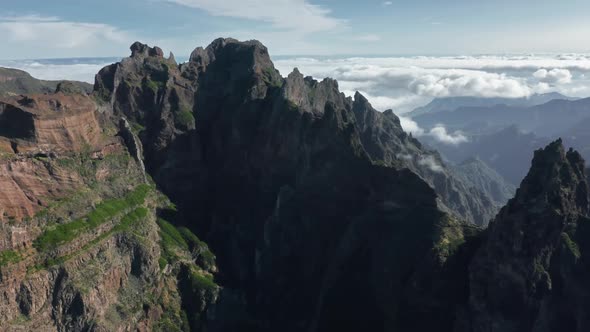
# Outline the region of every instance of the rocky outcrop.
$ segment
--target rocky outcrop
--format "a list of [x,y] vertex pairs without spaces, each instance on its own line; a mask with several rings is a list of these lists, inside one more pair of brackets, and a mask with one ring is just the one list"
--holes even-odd
[[[423,148],[420,143],[403,132],[398,118],[390,111],[384,113],[376,112],[362,95],[357,94],[354,100],[346,97],[339,91],[337,82],[330,79],[318,82],[309,77],[305,78],[296,68],[286,79],[281,78],[271,62],[267,49],[257,41],[241,42],[231,39],[218,39],[205,49],[197,48],[192,54],[188,63],[178,66],[166,59],[155,49],[136,43],[132,47],[132,56],[117,64],[104,68],[97,76],[95,91],[113,104],[114,111],[140,123],[145,129],[140,135],[144,146],[149,147],[145,153],[148,168],[152,174],[169,173],[172,166],[179,167],[178,160],[187,158],[172,155],[168,150],[179,144],[190,144],[192,149],[199,149],[203,142],[197,142],[201,135],[187,132],[195,127],[193,118],[197,118],[196,128],[208,126],[210,117],[218,117],[219,107],[234,108],[241,102],[277,101],[273,107],[284,108],[292,107],[320,118],[328,104],[333,104],[335,109],[347,110],[348,116],[355,118],[354,125],[359,133],[362,147],[376,163],[380,162],[400,168],[409,168],[424,178],[437,192],[448,210],[469,221],[485,225],[494,215],[497,210],[490,198],[459,180],[448,170],[438,155]],[[197,151],[190,155],[195,159],[201,153]],[[166,171],[159,169],[165,165]]]
[[[404,291],[410,277],[430,254],[435,244],[461,238],[468,225],[457,220],[455,216],[484,219],[476,206],[465,203],[475,198],[454,188],[439,196],[416,170],[431,167],[424,160],[432,155],[422,149],[418,142],[404,133],[395,114],[376,112],[360,94],[354,100],[339,93],[337,81],[328,79],[318,82],[295,71],[283,80],[273,66],[266,48],[257,41],[241,42],[231,39],[218,39],[205,49],[197,48],[187,63],[177,66],[148,46],[133,44],[131,57],[104,69],[96,76],[95,93],[113,106],[113,116],[125,115],[140,130],[147,170],[162,189],[177,204],[180,221],[205,238],[216,253],[224,286],[207,327],[215,331],[250,330],[331,330],[352,331],[364,327],[378,332],[402,326],[403,316],[402,304],[408,300]],[[389,136],[396,143],[374,141],[371,131],[386,141]],[[396,152],[412,153],[414,164]],[[452,195],[462,197],[447,206],[447,199]],[[386,147],[397,153],[378,153]],[[440,229],[454,229],[452,237]],[[444,173],[442,182],[451,180]]]
[[125,118],[121,118],[119,125],[119,134],[123,139],[128,150],[131,155],[138,163],[143,175],[145,183],[148,183],[143,160],[143,148],[139,140],[136,135],[132,130],[129,123]]
[[486,238],[470,266],[469,288],[471,293],[465,314],[465,331],[586,331],[590,326],[588,318],[588,296],[590,289],[588,282],[589,222],[589,187],[583,159],[574,151],[565,151],[562,142],[558,140],[541,150],[536,151],[530,172],[523,181],[516,195],[500,213],[488,229]]
[[103,127],[99,124],[97,107],[90,97],[83,95],[65,95],[59,93],[52,95],[38,95],[27,97],[23,96],[6,99],[0,102],[0,184],[0,219],[5,220],[20,220],[31,217],[37,212],[47,206],[51,201],[71,195],[81,187],[83,181],[80,175],[51,160],[57,160],[61,156],[69,156],[73,154],[83,154],[103,151],[103,156],[122,144],[117,139],[102,137]]

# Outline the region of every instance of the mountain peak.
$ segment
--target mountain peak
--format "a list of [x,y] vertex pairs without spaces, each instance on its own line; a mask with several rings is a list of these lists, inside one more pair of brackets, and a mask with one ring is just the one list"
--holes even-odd
[[359,91],[356,91],[354,97],[355,102],[364,103],[368,103],[368,99],[362,95]]
[[[523,181],[515,197],[504,207],[490,226],[485,243],[476,255],[470,268],[471,318],[474,325],[495,321],[496,331],[524,331],[535,325],[535,330],[544,331],[556,330],[548,327],[564,323],[564,317],[560,314],[564,308],[573,313],[568,321],[579,322],[585,320],[585,311],[579,308],[579,294],[587,294],[588,288],[584,285],[569,288],[577,280],[582,280],[584,274],[577,264],[586,257],[588,245],[587,241],[589,204],[588,185],[584,163],[579,153],[571,149],[566,152],[562,140],[558,139],[546,147],[535,152],[530,172]],[[557,310],[544,310],[544,306]]]
[[224,53],[229,53],[224,50],[230,49],[232,53],[240,53],[242,57],[248,53],[261,57],[264,62],[270,62],[270,57],[267,48],[260,42],[256,40],[242,41],[244,42],[231,38],[217,38],[209,44],[206,48],[198,47],[191,53],[189,60],[191,62],[196,62],[205,65],[213,61]]
[[150,47],[146,44],[137,41],[130,46],[131,53],[132,51],[131,57],[142,57],[153,56],[160,57],[160,58],[164,56],[162,49],[156,46],[154,47]]
[[356,91],[354,96],[353,109],[354,113],[359,113],[368,112],[369,110],[373,110],[373,109],[370,103],[366,97],[362,95],[359,91]]
[[288,75],[287,80],[299,80],[303,81],[304,79],[304,77],[297,67],[295,67],[292,72]]
[[258,48],[262,48],[266,49],[266,48],[260,41],[256,40],[240,41],[236,39],[232,38],[218,38],[213,41],[207,46],[207,49],[215,50],[226,47],[228,45],[232,44],[236,44],[242,46],[252,46]]
[[[559,203],[571,205],[567,201],[573,197],[578,208],[584,212],[588,212],[588,192],[586,180],[584,161],[578,152],[571,149],[566,152],[561,139],[558,139],[543,149],[540,149],[535,152],[530,171],[523,181],[517,197],[521,201],[536,201],[544,197],[551,203]],[[566,210],[572,210],[569,206]],[[571,196],[576,194],[576,198]]]

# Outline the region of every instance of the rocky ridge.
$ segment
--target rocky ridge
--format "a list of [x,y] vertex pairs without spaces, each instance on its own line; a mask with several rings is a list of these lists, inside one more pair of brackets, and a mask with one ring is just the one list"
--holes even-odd
[[[374,110],[363,95],[356,94],[354,100],[339,93],[337,81],[329,79],[318,82],[309,77],[305,77],[296,69],[284,80],[274,67],[265,47],[256,41],[242,43],[232,39],[218,39],[205,49],[197,48],[191,55],[189,62],[178,66],[170,59],[163,58],[161,50],[137,43],[132,46],[132,56],[104,69],[98,74],[95,89],[113,106],[113,110],[139,122],[146,130],[140,134],[144,145],[153,148],[145,153],[148,167],[161,168],[164,164],[168,169],[173,166],[167,164],[187,156],[174,156],[167,161],[159,160],[173,153],[162,152],[177,144],[177,136],[193,139],[210,129],[198,126],[209,126],[209,117],[218,117],[218,109],[245,108],[238,103],[249,104],[251,108],[259,104],[274,104],[263,107],[274,108],[274,114],[279,114],[278,109],[291,107],[314,118],[322,117],[329,104],[338,110],[344,110],[361,139],[361,149],[376,163],[383,163],[400,169],[409,168],[421,176],[436,190],[445,206],[459,217],[484,226],[494,215],[496,211],[490,198],[458,180],[434,151],[429,151],[403,131],[397,117],[390,111],[383,113]],[[181,133],[191,131],[195,125],[198,135]],[[206,143],[193,141],[192,148]],[[156,174],[160,174],[160,169],[151,169]],[[200,155],[198,151],[189,156]]]
[[[266,48],[257,41],[242,42],[219,38],[206,48],[196,48],[188,62],[178,66],[172,54],[165,58],[161,49],[138,43],[131,45],[131,56],[98,72],[92,97],[63,86],[54,94],[10,98],[0,103],[0,118],[5,182],[14,186],[0,191],[0,205],[5,211],[0,230],[0,330],[95,331],[399,331],[556,331],[559,322],[576,332],[586,329],[586,224],[589,220],[588,182],[582,158],[574,151],[565,152],[561,140],[536,153],[531,171],[516,194],[486,231],[472,223],[484,224],[496,209],[491,199],[457,179],[438,156],[403,131],[393,111],[376,112],[360,93],[349,99],[339,92],[336,80],[315,81],[295,70],[285,79],[274,69]],[[64,191],[47,189],[62,180]]]
[[[398,307],[402,302],[404,285],[420,258],[429,256],[434,243],[449,241],[447,237],[461,238],[470,226],[456,219],[462,218],[483,224],[493,215],[494,206],[481,195],[454,179],[436,154],[423,148],[418,141],[402,131],[398,118],[390,111],[382,114],[374,110],[362,95],[348,98],[339,92],[337,82],[328,78],[320,82],[304,76],[296,70],[283,79],[273,66],[266,48],[257,41],[241,42],[231,39],[218,39],[205,49],[197,48],[187,63],[177,66],[171,57],[165,58],[159,49],[136,43],[131,47],[132,56],[105,68],[96,77],[95,92],[112,107],[113,116],[124,116],[137,125],[145,151],[146,168],[161,188],[178,206],[183,222],[208,242],[217,254],[224,287],[216,310],[233,307],[230,315],[208,323],[217,330],[284,328],[288,324],[322,330],[336,325],[345,330],[359,328],[359,321],[338,322],[339,295],[347,283],[367,284],[366,288],[356,290],[341,309],[353,312],[360,310],[390,328],[401,325],[401,316],[385,312],[385,307]],[[310,286],[285,293],[285,285],[296,282]],[[369,272],[382,264],[390,267],[387,273]],[[350,275],[341,271],[368,270],[365,276]],[[355,265],[362,252],[362,262],[379,261],[377,265]],[[400,241],[407,231],[415,236],[413,242]],[[414,255],[403,258],[396,253],[405,249]],[[381,229],[387,236],[376,238],[375,229]],[[295,280],[296,271],[310,271]],[[384,286],[388,297],[378,295]]]

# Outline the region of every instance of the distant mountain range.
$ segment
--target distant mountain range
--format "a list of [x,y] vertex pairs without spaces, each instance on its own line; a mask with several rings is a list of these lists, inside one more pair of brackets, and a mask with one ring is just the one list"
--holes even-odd
[[457,97],[435,98],[433,101],[426,105],[418,108],[408,114],[408,116],[413,117],[426,114],[430,114],[454,110],[465,107],[493,107],[502,105],[514,107],[528,107],[543,104],[553,100],[575,100],[579,98],[568,97],[556,92],[541,94],[535,94],[529,97],[517,98],[503,98],[499,97],[495,98],[487,98],[466,96],[464,97]]
[[[50,93],[55,91],[59,83],[66,82],[62,80],[58,81],[40,80],[32,77],[31,75],[24,71],[16,69],[6,68],[0,67],[0,97],[4,97],[8,96],[21,94]],[[92,90],[92,85],[84,82],[67,81],[89,94]]]
[[421,127],[430,128],[438,124],[443,124],[449,131],[460,130],[470,135],[474,135],[493,132],[508,126],[515,125],[524,130],[534,133],[539,136],[553,137],[566,131],[590,116],[590,98],[585,99],[573,100],[556,99],[543,104],[527,107],[510,106],[505,104],[493,106],[460,106],[456,109],[426,113],[412,116],[413,120],[417,122]]
[[[468,142],[455,146],[442,143],[430,137],[422,137],[425,143],[437,149],[445,158],[453,163],[460,163],[467,158],[474,157],[480,158],[513,184],[518,184],[530,166],[530,157],[525,153],[539,148],[560,137],[568,144],[578,149],[585,158],[590,158],[590,129],[590,98],[584,99],[567,98],[559,94],[538,95],[534,100],[539,101],[553,97],[559,97],[545,103],[528,107],[503,104],[490,105],[497,102],[498,98],[451,98],[452,102],[446,99],[435,101],[428,106],[412,112],[413,118],[421,128],[428,129],[441,124],[450,132],[459,131],[468,138]],[[456,106],[455,109],[441,110],[445,106]],[[476,104],[489,106],[468,106]]]
[[547,144],[549,139],[540,138],[533,134],[522,131],[517,126],[513,125],[493,133],[484,135],[471,135],[469,141],[458,146],[442,144],[430,138],[424,137],[428,145],[435,146],[442,155],[448,160],[458,164],[469,158],[477,158],[484,162],[492,168],[509,182],[514,185],[518,184],[526,174],[530,166],[531,156],[529,151],[533,151]]

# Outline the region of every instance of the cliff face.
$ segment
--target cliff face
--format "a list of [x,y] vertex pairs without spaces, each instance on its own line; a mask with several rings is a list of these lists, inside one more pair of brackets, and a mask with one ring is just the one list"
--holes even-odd
[[[205,49],[197,48],[192,54],[189,63],[177,66],[172,56],[167,59],[162,56],[161,50],[137,43],[132,46],[132,56],[103,69],[97,76],[95,91],[112,105],[116,114],[123,114],[139,123],[145,129],[139,134],[147,148],[145,153],[148,170],[157,177],[169,177],[181,172],[192,173],[202,163],[194,159],[203,156],[202,149],[220,150],[221,146],[210,146],[204,137],[218,124],[223,126],[221,133],[227,131],[264,131],[270,134],[278,131],[271,122],[285,116],[281,110],[296,109],[312,118],[321,118],[328,104],[344,113],[360,140],[360,148],[374,163],[392,166],[398,169],[408,168],[426,180],[436,191],[442,203],[458,217],[484,226],[497,211],[491,198],[454,177],[435,152],[424,149],[419,142],[403,132],[398,118],[390,111],[384,113],[376,112],[362,95],[357,94],[354,100],[339,92],[337,82],[329,79],[319,82],[304,76],[296,69],[284,80],[275,69],[264,46],[255,41],[241,42],[230,39],[218,39]],[[158,181],[163,185],[184,186],[187,181],[169,179]],[[272,145],[275,138],[271,137],[265,144]],[[267,108],[262,111],[246,111],[259,108]],[[265,117],[270,119],[265,122],[256,122]],[[237,141],[242,137],[234,137],[230,140]],[[187,169],[186,163],[196,166]],[[213,136],[223,136],[219,131]],[[236,123],[229,124],[230,118]]]
[[[199,48],[194,51],[189,62],[178,66],[158,49],[137,43],[132,46],[132,56],[104,69],[97,75],[95,90],[112,107],[114,115],[124,115],[139,126],[148,171],[163,190],[178,206],[182,221],[207,240],[217,254],[224,289],[208,326],[214,330],[340,330],[347,331],[369,326],[376,332],[402,326],[407,283],[423,258],[431,257],[435,246],[445,247],[451,241],[461,241],[467,224],[456,221],[457,216],[482,223],[494,208],[491,204],[473,203],[474,198],[457,189],[442,163],[433,168],[426,160],[441,161],[404,133],[395,114],[376,112],[360,94],[351,99],[339,92],[337,82],[329,79],[320,82],[305,77],[296,70],[284,80],[274,68],[266,48],[257,41],[241,42],[230,39],[218,39],[205,49]],[[427,310],[447,311],[447,299],[442,299]],[[431,260],[442,266],[449,253],[441,249],[441,261]]]
[[[213,281],[211,272],[215,271],[215,258],[208,248],[189,231],[178,230],[162,219],[165,213],[171,220],[175,215],[163,212],[170,209],[168,199],[147,183],[141,157],[136,154],[142,148],[125,138],[135,138],[134,134],[103,112],[104,105],[97,104],[93,98],[61,85],[58,93],[51,94],[9,97],[0,102],[0,331],[167,331],[197,329],[205,319],[204,313],[217,296],[218,287]],[[189,321],[187,311],[193,319]]]
[[90,97],[78,94],[66,95],[60,92],[56,94],[13,97],[0,102],[0,132],[4,146],[10,145],[10,150],[3,152],[20,152],[49,150],[56,152],[80,151],[84,148],[92,149],[99,144],[101,130],[97,117],[97,106]]
[[444,205],[459,217],[478,225],[485,226],[495,215],[497,211],[494,202],[494,198],[487,193],[474,186],[468,181],[455,175],[453,171],[446,166],[437,152],[424,148],[420,142],[403,131],[398,117],[390,110],[381,113],[374,110],[363,96],[357,93],[352,107],[358,123],[358,129],[365,149],[374,161],[381,162],[397,168],[408,168],[423,178],[430,186],[434,188]]
[[469,331],[584,331],[590,328],[588,317],[588,284],[589,216],[588,180],[583,160],[577,152],[571,150],[566,152],[560,140],[536,152],[531,169],[514,198],[502,210],[488,229],[486,239],[476,255],[470,267],[470,299],[466,314]]
[[51,200],[65,197],[79,189],[83,181],[79,174],[73,173],[56,163],[50,163],[49,159],[57,159],[62,154],[99,151],[103,148],[110,150],[121,150],[121,145],[116,140],[102,139],[101,134],[102,130],[97,119],[97,107],[89,97],[80,95],[68,96],[61,94],[51,95],[40,95],[29,97],[22,96],[0,101],[0,152],[2,156],[0,163],[0,202],[1,218],[5,220],[12,219],[21,220],[25,217],[31,217],[42,208],[47,206]]

